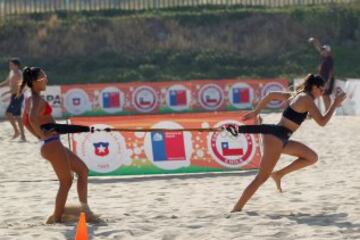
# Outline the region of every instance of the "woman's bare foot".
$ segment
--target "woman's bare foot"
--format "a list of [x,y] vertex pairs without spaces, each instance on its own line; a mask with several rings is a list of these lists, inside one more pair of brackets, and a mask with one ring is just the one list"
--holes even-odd
[[50,215],[52,216],[49,216],[46,222],[46,224],[51,224],[60,223],[61,221],[61,219],[57,219],[53,216],[55,215]]
[[102,220],[99,215],[93,213],[87,203],[81,203],[81,205],[80,209],[83,213],[84,211],[86,215],[86,221],[90,223],[101,223],[102,221]]
[[99,215],[95,214],[92,212],[88,214],[86,214],[86,220],[88,223],[92,223],[94,224],[98,223],[102,223],[103,221],[100,217]]
[[242,211],[242,209],[238,209],[234,208],[235,209],[231,210],[231,213],[240,212]]
[[15,132],[12,138],[12,140],[13,140],[19,137],[20,135],[20,133],[19,132]]
[[274,180],[277,188],[279,192],[282,192],[281,183],[281,178],[278,174],[278,173],[275,172],[271,174],[272,179]]

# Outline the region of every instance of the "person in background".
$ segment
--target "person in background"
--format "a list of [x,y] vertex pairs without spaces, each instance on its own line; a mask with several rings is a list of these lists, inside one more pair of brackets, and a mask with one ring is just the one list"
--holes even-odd
[[328,45],[321,45],[320,41],[316,38],[312,37],[308,40],[320,54],[320,63],[318,67],[318,74],[325,82],[325,91],[323,96],[322,96],[324,103],[325,107],[325,111],[327,111],[330,106],[331,102],[331,98],[330,97],[333,92],[334,87],[335,83],[334,72],[334,60],[331,53],[331,47]]
[[11,98],[10,103],[6,111],[6,117],[11,124],[13,128],[14,132],[12,139],[15,139],[20,136],[22,141],[26,141],[23,124],[21,118],[21,114],[22,106],[24,98],[23,94],[17,96],[19,85],[22,79],[22,75],[21,66],[20,60],[16,58],[9,59],[9,74],[6,80],[0,83],[0,87],[9,86],[9,90],[3,93],[2,96],[11,93]]

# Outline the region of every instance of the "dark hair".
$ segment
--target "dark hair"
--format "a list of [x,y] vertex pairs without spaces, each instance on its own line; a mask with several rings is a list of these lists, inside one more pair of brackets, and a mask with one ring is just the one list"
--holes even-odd
[[325,81],[318,75],[308,74],[305,78],[303,82],[298,86],[296,87],[296,91],[297,93],[304,92],[310,93],[311,91],[313,86],[317,86],[318,87],[323,86],[325,85]]
[[9,61],[9,63],[13,63],[15,65],[20,68],[21,67],[21,63],[19,58],[11,58]]
[[33,86],[33,81],[36,81],[39,77],[42,71],[42,69],[38,67],[26,67],[23,69],[22,80],[22,81],[19,88],[18,95],[18,96],[21,95],[22,92],[26,85],[30,88]]

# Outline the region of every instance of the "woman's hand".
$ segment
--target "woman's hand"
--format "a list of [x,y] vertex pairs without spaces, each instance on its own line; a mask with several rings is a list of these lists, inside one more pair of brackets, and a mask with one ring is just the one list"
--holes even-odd
[[258,114],[254,109],[253,111],[247,112],[242,118],[242,120],[246,121],[247,120],[255,118],[259,115]]
[[346,98],[346,93],[339,87],[337,87],[336,90],[335,98],[334,103],[336,107],[337,105],[337,107],[341,105],[341,104]]

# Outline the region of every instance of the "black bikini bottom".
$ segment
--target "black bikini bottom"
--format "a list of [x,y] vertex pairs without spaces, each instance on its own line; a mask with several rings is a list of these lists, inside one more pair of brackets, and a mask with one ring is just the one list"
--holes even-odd
[[243,125],[239,126],[231,125],[226,126],[226,130],[230,132],[233,136],[237,136],[239,133],[260,134],[269,134],[275,136],[280,139],[283,143],[284,147],[288,142],[293,132],[289,129],[285,127],[273,124],[262,124],[260,125]]

